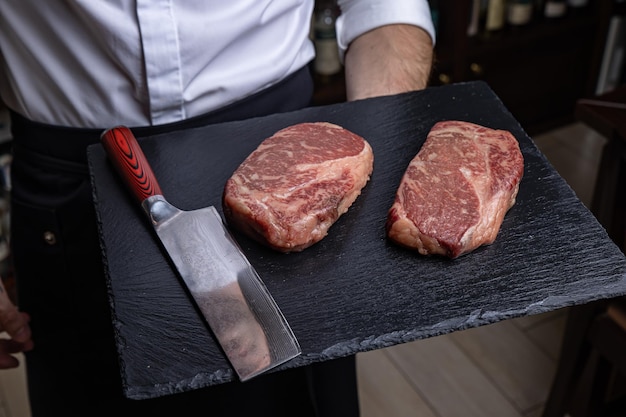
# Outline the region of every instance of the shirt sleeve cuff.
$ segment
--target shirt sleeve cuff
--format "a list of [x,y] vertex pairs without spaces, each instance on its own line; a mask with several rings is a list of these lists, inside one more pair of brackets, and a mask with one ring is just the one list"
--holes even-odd
[[370,1],[348,0],[340,1],[341,13],[336,22],[337,39],[340,57],[343,63],[345,52],[352,41],[359,36],[378,27],[391,24],[408,24],[417,26],[423,29],[428,33],[435,45],[435,30],[429,5],[427,1],[405,0],[380,0]]

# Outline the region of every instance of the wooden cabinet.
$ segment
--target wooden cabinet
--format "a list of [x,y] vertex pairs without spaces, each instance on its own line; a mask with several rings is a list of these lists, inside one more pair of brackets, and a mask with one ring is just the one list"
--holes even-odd
[[[468,36],[467,32],[473,0],[437,1],[438,15],[437,44],[435,50],[435,59],[430,85],[439,85],[480,79],[486,81],[528,133],[533,134],[573,121],[575,103],[578,98],[593,95],[597,79],[610,17],[616,0],[589,0],[586,7],[574,9],[570,8],[565,16],[551,19],[544,18],[536,12],[530,24],[522,26],[506,26],[496,34]],[[345,99],[343,80],[339,77],[330,83],[318,81],[316,85],[316,104],[327,104]]]

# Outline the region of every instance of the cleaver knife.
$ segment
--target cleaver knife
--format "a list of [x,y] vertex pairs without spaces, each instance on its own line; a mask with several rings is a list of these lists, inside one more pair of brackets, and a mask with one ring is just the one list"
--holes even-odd
[[236,373],[241,381],[246,381],[299,355],[301,351],[299,344],[284,316],[254,268],[250,264],[213,206],[190,211],[180,210],[167,202],[148,162],[131,130],[123,125],[102,132],[101,142],[111,162],[147,215],[163,246]]

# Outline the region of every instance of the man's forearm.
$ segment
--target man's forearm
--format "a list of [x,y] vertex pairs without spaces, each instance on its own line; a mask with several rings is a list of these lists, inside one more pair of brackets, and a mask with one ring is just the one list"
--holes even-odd
[[419,27],[408,25],[389,25],[375,29],[360,36],[351,43],[345,55],[345,64],[347,99],[353,100],[376,96],[393,94],[425,88],[428,82],[432,65],[433,55],[432,41],[429,35]]

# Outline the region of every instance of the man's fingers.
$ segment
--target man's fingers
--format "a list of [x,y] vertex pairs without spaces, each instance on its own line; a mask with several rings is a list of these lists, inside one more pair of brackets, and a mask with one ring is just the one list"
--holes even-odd
[[5,331],[14,339],[18,342],[24,343],[30,339],[31,333],[29,325],[30,317],[25,313],[19,312],[14,306],[3,311],[0,309],[0,331]]
[[0,339],[0,355],[5,354],[13,354],[23,352],[24,344],[11,339]]
[[8,354],[4,354],[0,353],[0,369],[8,369],[15,368],[19,366],[19,362],[17,358],[13,356]]
[[[10,339],[0,339],[0,369],[5,369],[14,368],[18,366],[19,362],[17,358],[12,355],[29,349],[25,349],[26,345],[15,341]],[[33,344],[30,340],[28,344]]]
[[18,310],[9,298],[1,279],[0,280],[0,331],[5,331],[14,339],[18,342],[23,343],[29,341],[31,336],[30,329],[28,325],[30,318],[26,313],[19,312]]
[[12,303],[4,286],[2,279],[0,277],[0,314],[5,310],[14,307]]
[[20,327],[13,333],[7,331],[10,335],[13,340],[21,345],[22,345],[22,351],[28,351],[32,349],[34,345],[31,336],[31,330],[28,324],[30,317],[25,313],[19,313],[22,317],[22,321],[24,324]]

